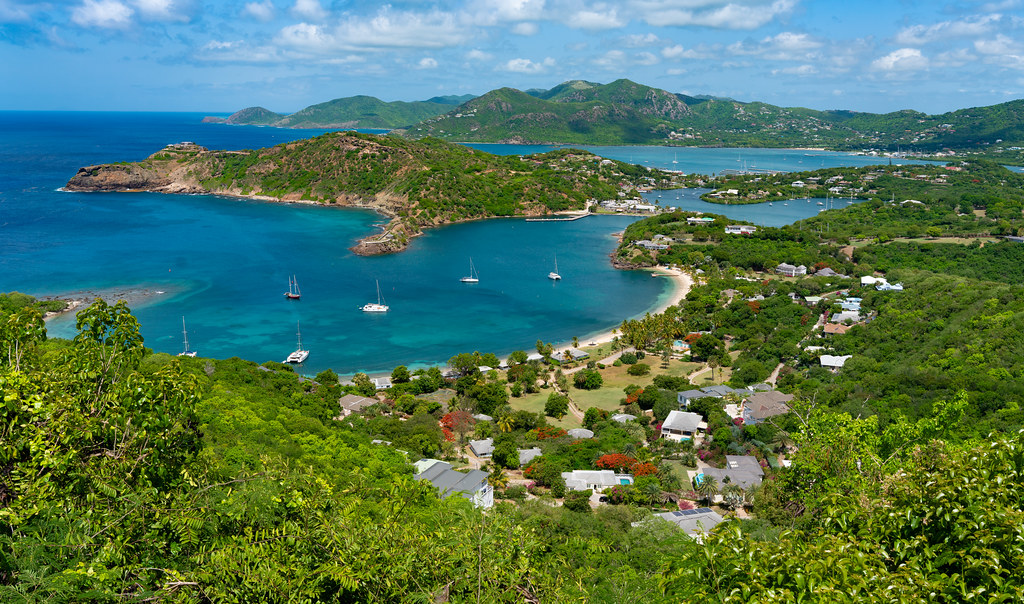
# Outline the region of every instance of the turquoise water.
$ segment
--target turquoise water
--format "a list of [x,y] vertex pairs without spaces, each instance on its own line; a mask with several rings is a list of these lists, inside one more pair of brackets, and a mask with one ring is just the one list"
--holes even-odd
[[[685,211],[720,214],[734,219],[746,221],[763,226],[781,227],[817,215],[822,209],[837,210],[864,200],[859,200],[812,198],[788,200],[779,200],[754,204],[730,205],[709,203],[698,198],[709,189],[681,189],[677,190],[654,191],[642,194],[649,201],[666,208],[670,207]],[[818,206],[819,202],[826,205]]]
[[[505,353],[517,349],[532,349],[537,339],[557,343],[605,331],[654,307],[670,293],[668,281],[644,273],[613,270],[607,259],[616,244],[612,235],[636,219],[627,217],[592,217],[572,222],[527,222],[515,219],[480,221],[431,230],[400,254],[369,258],[356,257],[346,249],[382,222],[381,217],[366,211],[268,203],[204,196],[66,193],[57,191],[82,165],[144,158],[168,143],[189,140],[216,149],[255,148],[319,134],[315,131],[200,124],[201,114],[0,112],[0,291],[21,291],[41,296],[88,290],[142,290],[152,295],[133,304],[147,345],[160,352],[181,352],[181,319],[186,317],[192,349],[210,357],[238,356],[256,361],[281,360],[295,348],[297,321],[310,356],[301,371],[311,374],[329,367],[338,372],[387,371],[398,364],[434,364],[465,351]],[[769,225],[798,218],[756,206],[712,206],[709,210]],[[392,310],[383,316],[361,313],[357,307],[375,299],[377,279]],[[50,334],[66,337],[74,332],[72,317],[51,321]],[[298,302],[283,297],[291,274],[296,275],[303,294]],[[471,257],[480,276],[480,284],[462,284]],[[561,283],[546,279],[557,255]],[[645,153],[671,157],[675,150],[644,149]]]

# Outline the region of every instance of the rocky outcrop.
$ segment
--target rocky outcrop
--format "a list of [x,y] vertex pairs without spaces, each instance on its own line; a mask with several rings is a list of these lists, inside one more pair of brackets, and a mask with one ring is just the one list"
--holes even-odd
[[136,164],[125,165],[114,164],[110,165],[99,165],[83,167],[69,181],[65,186],[66,191],[150,191],[162,189],[173,184],[167,175],[161,175],[152,170]]

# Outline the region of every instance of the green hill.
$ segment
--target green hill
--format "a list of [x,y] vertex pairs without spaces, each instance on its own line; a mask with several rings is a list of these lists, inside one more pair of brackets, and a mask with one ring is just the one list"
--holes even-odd
[[520,91],[509,88],[494,90],[438,117],[432,117],[406,131],[412,137],[432,136],[467,142],[517,142],[608,145],[637,144],[704,146],[810,147],[844,150],[871,148],[933,152],[947,148],[991,152],[995,146],[1024,145],[1024,100],[986,107],[971,108],[933,116],[909,110],[880,114],[788,108],[759,102],[742,102],[725,98],[676,94],[622,79],[605,85],[580,80],[568,81],[549,90]]
[[324,128],[369,128],[390,129],[404,127],[441,114],[473,98],[473,95],[434,97],[426,101],[412,102],[397,101],[385,102],[371,96],[359,95],[350,97],[340,98],[310,106],[290,115],[275,113],[261,107],[252,107],[238,111],[225,119],[210,117],[203,119],[208,123],[226,123],[244,125],[265,125],[278,127],[319,129]]

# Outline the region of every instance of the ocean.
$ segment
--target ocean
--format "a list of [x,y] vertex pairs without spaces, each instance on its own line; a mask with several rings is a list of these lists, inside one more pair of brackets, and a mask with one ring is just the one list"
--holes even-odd
[[[441,364],[456,353],[477,351],[504,354],[516,349],[533,350],[536,341],[559,343],[603,332],[658,305],[671,294],[670,282],[642,272],[613,270],[608,260],[617,233],[636,218],[619,216],[591,217],[571,222],[527,222],[518,218],[471,222],[430,230],[400,254],[365,258],[346,249],[385,221],[369,211],[196,196],[149,194],[66,193],[58,190],[80,167],[97,163],[140,160],[172,142],[191,141],[215,149],[257,148],[312,136],[323,132],[201,123],[202,113],[0,112],[0,291],[19,291],[39,296],[86,292],[130,292],[147,347],[173,354],[181,351],[183,318],[191,347],[202,356],[281,361],[297,346],[297,330],[311,355],[299,371],[310,375],[330,367],[340,374],[389,371],[399,363],[414,367]],[[698,171],[682,160],[691,155],[667,148],[631,148],[674,169]],[[75,333],[73,315],[51,320],[49,334],[68,338]],[[358,307],[377,298],[377,282],[391,311],[383,315],[363,313]],[[774,215],[757,206],[735,206],[728,211],[766,216],[752,221],[767,225]],[[736,160],[721,154],[718,165],[695,152],[692,160],[724,169]],[[294,274],[303,298],[290,301],[283,296]],[[480,276],[479,284],[460,283],[469,270],[470,257]],[[556,260],[563,281],[546,279]],[[776,211],[775,222],[799,219]],[[829,154],[830,162],[855,156]],[[769,164],[770,152],[757,162]]]

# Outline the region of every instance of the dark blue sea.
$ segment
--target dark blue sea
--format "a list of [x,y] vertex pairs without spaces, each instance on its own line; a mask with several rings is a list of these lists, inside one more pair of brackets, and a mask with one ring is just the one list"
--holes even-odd
[[[607,330],[658,305],[670,295],[670,283],[644,273],[613,270],[607,259],[615,244],[614,234],[635,219],[627,217],[590,217],[572,222],[529,222],[500,218],[433,229],[400,254],[368,258],[353,255],[347,248],[385,221],[370,211],[280,204],[205,196],[146,194],[69,193],[58,191],[80,167],[104,162],[141,160],[171,142],[192,141],[216,150],[256,148],[321,134],[315,131],[200,123],[203,114],[167,113],[0,112],[0,292],[20,291],[42,297],[80,292],[129,295],[148,347],[168,353],[181,352],[183,316],[192,348],[202,356],[282,361],[296,346],[297,325],[310,356],[300,371],[311,374],[330,367],[341,374],[442,363],[456,353],[474,351],[502,353],[533,348],[536,340],[557,343]],[[694,172],[675,149],[635,148],[669,167]],[[376,299],[377,281],[391,310],[382,316],[359,312],[358,307]],[[49,334],[66,338],[74,334],[73,316],[50,321]],[[282,296],[294,274],[302,291],[302,300],[291,301]],[[805,214],[789,213],[777,220],[754,219],[757,223],[790,222],[817,212],[809,206]],[[467,274],[471,257],[481,282],[467,285],[458,280]],[[556,259],[562,282],[546,279]],[[729,211],[764,212],[764,208],[746,206]],[[735,166],[735,157],[722,158],[722,169]]]

